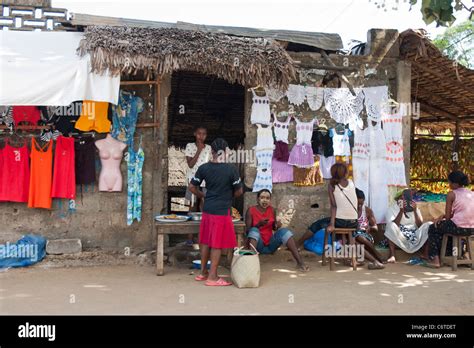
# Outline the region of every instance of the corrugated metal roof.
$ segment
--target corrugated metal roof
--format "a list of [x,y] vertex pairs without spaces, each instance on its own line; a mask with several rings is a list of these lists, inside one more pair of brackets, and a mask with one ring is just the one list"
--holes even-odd
[[301,44],[319,48],[326,50],[336,51],[343,48],[343,44],[341,38],[338,34],[328,33],[308,32],[288,30],[259,29],[255,28],[221,26],[204,25],[182,22],[172,23],[114,17],[100,16],[76,13],[73,13],[70,22],[73,25],[87,26],[98,25],[143,27],[164,28],[176,28],[186,30],[196,30],[206,32],[222,33],[230,35],[250,37],[260,37]]

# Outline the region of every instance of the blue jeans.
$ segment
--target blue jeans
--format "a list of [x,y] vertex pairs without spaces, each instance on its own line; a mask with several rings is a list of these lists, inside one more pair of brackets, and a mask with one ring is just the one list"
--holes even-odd
[[288,241],[293,235],[293,234],[289,229],[285,228],[281,228],[274,233],[271,238],[268,245],[264,245],[263,241],[261,237],[259,229],[253,226],[248,232],[247,237],[253,239],[257,241],[257,251],[262,254],[272,254],[282,245],[286,245]]

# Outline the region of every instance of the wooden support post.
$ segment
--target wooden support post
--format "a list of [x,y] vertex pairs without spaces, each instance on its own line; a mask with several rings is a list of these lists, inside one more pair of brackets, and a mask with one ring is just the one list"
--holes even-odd
[[455,129],[455,134],[453,144],[453,170],[458,170],[459,168],[459,145],[460,127],[460,123],[459,119],[456,120]]
[[157,275],[159,276],[163,276],[164,274],[164,235],[162,234],[158,234],[157,237],[157,244],[156,259],[156,263]]
[[[336,70],[336,74],[340,77],[339,78],[343,80],[349,89],[353,96],[356,96],[356,94],[352,85],[344,74],[343,75],[340,71]],[[332,62],[332,61],[324,50],[321,50],[321,54],[323,58],[330,66],[335,67],[337,66]]]
[[[397,102],[401,105],[409,105],[411,102],[411,66],[410,62],[404,61],[399,61],[397,65]],[[411,149],[412,115],[403,115],[402,122],[402,132],[404,156],[405,172],[407,181],[407,185],[410,185],[410,165]],[[413,108],[404,108],[410,110]]]

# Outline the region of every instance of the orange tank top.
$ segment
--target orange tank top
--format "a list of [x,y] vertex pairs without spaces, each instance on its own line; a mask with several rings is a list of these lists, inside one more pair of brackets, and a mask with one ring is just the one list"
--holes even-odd
[[52,146],[53,142],[51,140],[43,146],[39,145],[33,137],[32,139],[31,150],[30,183],[28,205],[29,208],[43,208],[50,209],[52,204],[51,192],[52,182]]
[[108,109],[109,103],[105,102],[84,101],[82,104],[82,109],[80,117],[75,124],[75,128],[82,131],[91,131],[93,130],[99,133],[106,133],[110,132],[111,128],[111,122],[107,119],[108,113]]

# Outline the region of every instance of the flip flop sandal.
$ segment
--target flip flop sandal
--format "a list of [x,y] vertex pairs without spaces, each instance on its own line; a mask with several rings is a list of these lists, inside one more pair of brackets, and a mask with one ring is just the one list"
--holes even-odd
[[423,261],[422,259],[417,257],[412,257],[414,258],[410,258],[407,262],[408,265],[418,265],[424,262]]
[[207,280],[205,283],[206,286],[229,286],[233,284],[229,282],[227,282],[221,278],[220,277],[217,281],[213,281]]
[[208,279],[208,277],[201,274],[202,275],[199,275],[194,278],[196,282],[197,281],[204,281]]
[[434,269],[438,269],[442,267],[440,266],[438,266],[425,262],[421,263],[418,265],[425,267]]
[[376,270],[383,269],[386,268],[382,265],[378,265],[374,263],[369,263],[368,265],[368,269],[371,270]]

